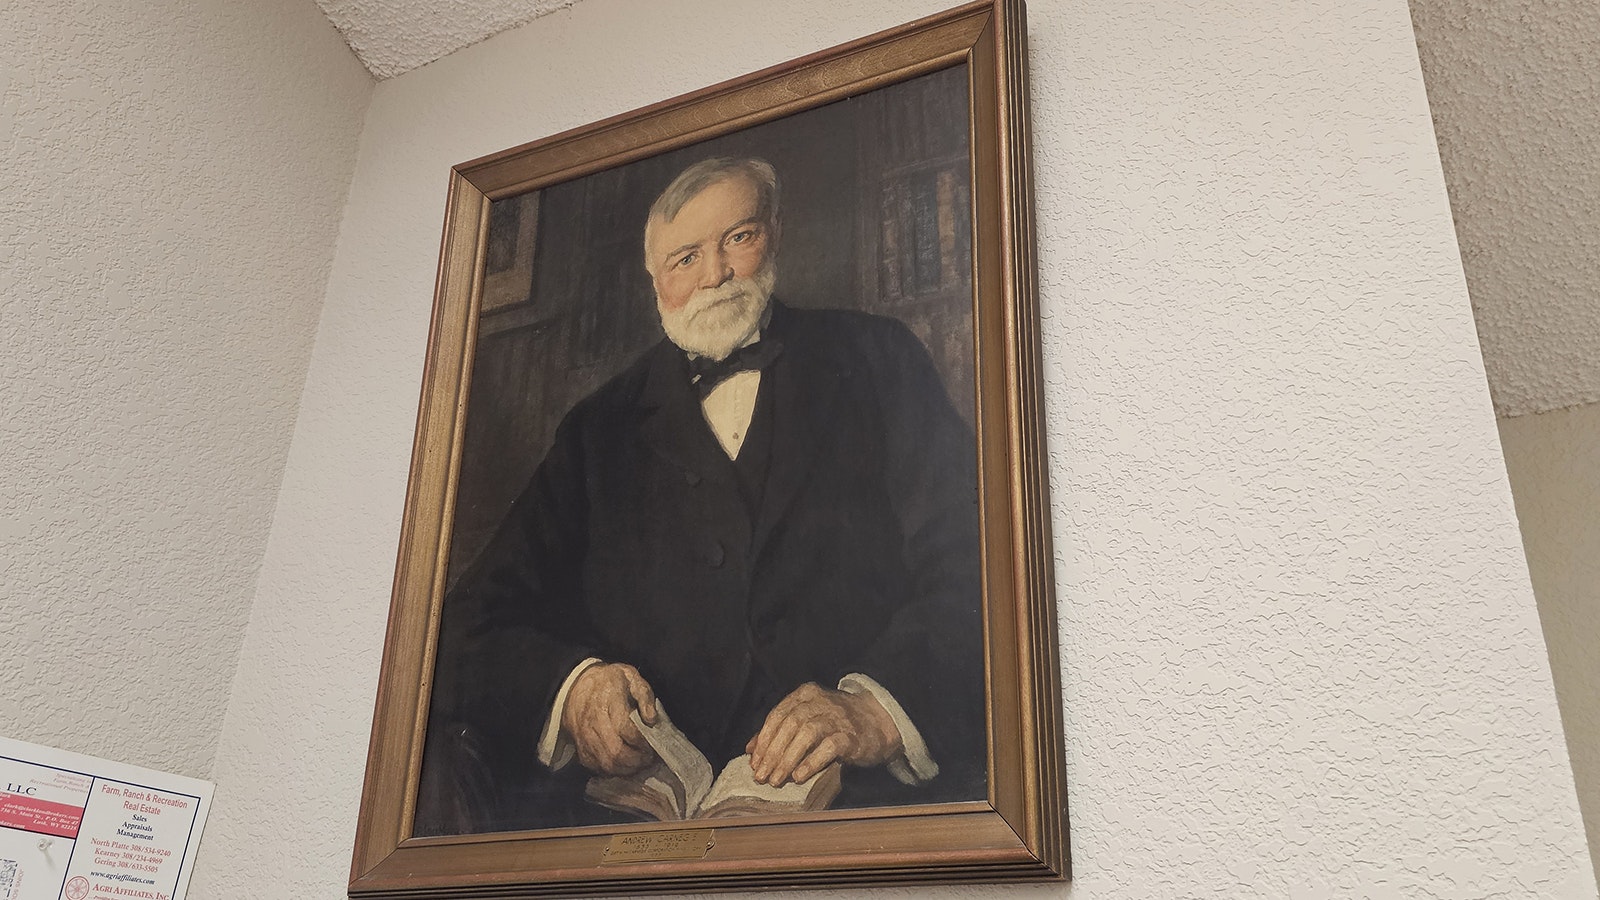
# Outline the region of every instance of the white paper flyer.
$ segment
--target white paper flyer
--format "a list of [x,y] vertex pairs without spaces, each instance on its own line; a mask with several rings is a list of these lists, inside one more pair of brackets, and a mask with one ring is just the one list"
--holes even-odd
[[213,784],[0,737],[0,900],[180,900],[184,897],[212,796]]

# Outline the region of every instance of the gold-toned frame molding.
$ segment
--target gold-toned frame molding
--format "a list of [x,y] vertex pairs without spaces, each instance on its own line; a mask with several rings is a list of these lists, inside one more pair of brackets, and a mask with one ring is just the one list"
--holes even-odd
[[[406,506],[349,886],[351,898],[540,897],[798,886],[1058,879],[1069,866],[1038,330],[1023,5],[1021,0],[984,0],[643,109],[459,165],[453,169]],[[627,163],[961,63],[968,64],[974,237],[975,361],[982,531],[989,747],[988,801],[877,809],[714,820],[714,846],[704,858],[600,866],[606,844],[617,833],[651,833],[711,823],[658,823],[435,837],[411,836],[476,325],[483,288],[490,201]]]

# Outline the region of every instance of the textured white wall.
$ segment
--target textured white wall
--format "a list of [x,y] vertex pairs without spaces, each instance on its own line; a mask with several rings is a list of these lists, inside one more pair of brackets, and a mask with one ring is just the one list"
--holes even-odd
[[[1041,262],[1076,883],[1005,891],[1005,897],[1594,897],[1594,885],[1455,243],[1404,0],[1156,0],[1135,4],[1034,0],[1031,8]],[[936,10],[945,0],[821,1],[804,5],[703,0],[586,0],[377,87],[216,770],[221,786],[196,881],[199,896],[342,897],[400,518],[449,165],[685,91]],[[942,896],[1002,896],[994,887],[928,890]]]
[[220,0],[149,0],[139,3],[0,0],[0,450],[0,734],[199,776],[209,774],[277,494],[372,81],[310,0],[242,4]]
[[1499,427],[1533,586],[1542,622],[1581,807],[1587,827],[1591,857],[1600,879],[1600,403],[1499,421]]

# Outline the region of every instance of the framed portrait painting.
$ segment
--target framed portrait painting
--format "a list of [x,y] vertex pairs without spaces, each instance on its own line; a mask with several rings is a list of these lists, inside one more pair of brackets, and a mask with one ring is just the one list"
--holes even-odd
[[1066,877],[1066,827],[1033,259],[1022,4],[986,0],[660,104],[454,167],[402,538],[349,891],[352,897],[511,897],[819,885]]

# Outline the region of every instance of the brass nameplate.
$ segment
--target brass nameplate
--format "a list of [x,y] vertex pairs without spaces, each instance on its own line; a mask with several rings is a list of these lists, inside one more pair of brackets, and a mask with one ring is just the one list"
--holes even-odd
[[602,854],[601,864],[613,864],[670,860],[703,859],[714,845],[713,835],[714,829],[685,830],[613,835]]

